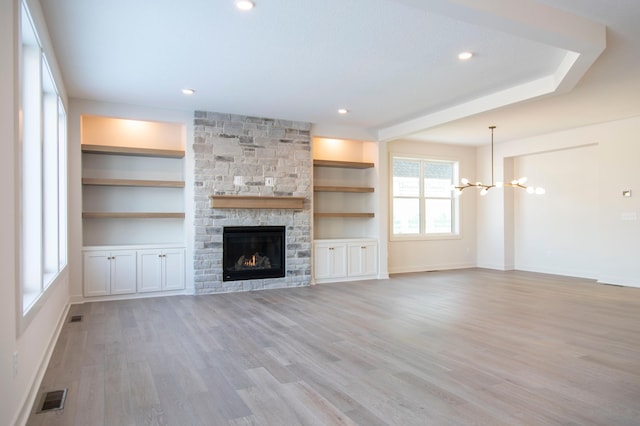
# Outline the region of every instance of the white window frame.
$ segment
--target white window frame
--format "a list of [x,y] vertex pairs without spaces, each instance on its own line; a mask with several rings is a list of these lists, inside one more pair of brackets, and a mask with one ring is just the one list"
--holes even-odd
[[42,45],[41,39],[26,1],[21,1],[18,21],[20,26],[18,42],[19,62],[19,143],[17,151],[17,174],[19,181],[17,212],[19,223],[17,234],[18,275],[17,312],[20,316],[18,333],[25,329],[44,302],[48,291],[66,269],[68,256],[67,209],[67,112]]
[[[389,237],[391,241],[420,240],[437,240],[462,239],[460,223],[460,197],[455,196],[455,191],[452,190],[449,198],[437,197],[426,197],[424,189],[424,162],[434,162],[449,163],[453,165],[453,171],[452,184],[458,180],[461,160],[452,158],[401,153],[390,153],[389,162]],[[419,189],[419,197],[408,197],[395,196],[393,180],[394,178],[394,159],[401,159],[420,162]],[[425,231],[426,223],[425,201],[428,199],[450,199],[452,202],[452,231],[447,233],[428,233]],[[394,234],[394,210],[393,205],[396,198],[418,199],[419,207],[419,233],[411,234]]]

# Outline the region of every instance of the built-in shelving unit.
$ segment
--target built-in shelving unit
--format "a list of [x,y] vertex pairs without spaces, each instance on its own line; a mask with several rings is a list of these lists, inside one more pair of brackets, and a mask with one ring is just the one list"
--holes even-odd
[[[320,160],[316,159],[313,163],[315,167],[361,170],[373,168],[375,163],[367,162],[341,161],[329,160]],[[371,193],[375,191],[374,187],[366,186],[323,185],[318,185],[314,187],[314,193],[322,192],[345,193]],[[314,211],[314,218],[371,218],[376,216],[373,212],[322,212]],[[321,204],[317,209],[324,208]]]
[[85,297],[102,297],[107,299],[139,293],[158,292],[183,292],[185,287],[185,252],[184,149],[184,125],[177,123],[154,122],[95,116],[82,116],[81,150],[82,154],[83,285]]
[[161,243],[184,243],[184,156],[184,130],[182,124],[132,120],[95,116],[83,116],[81,146],[82,158],[83,216],[83,242],[85,246],[135,245]]
[[378,204],[376,190],[378,176],[375,169],[376,163],[369,160],[378,158],[378,145],[372,142],[318,138],[314,138],[313,153],[314,159],[314,232],[313,259],[314,282],[318,283],[359,280],[376,278],[378,273],[378,225],[375,212]]

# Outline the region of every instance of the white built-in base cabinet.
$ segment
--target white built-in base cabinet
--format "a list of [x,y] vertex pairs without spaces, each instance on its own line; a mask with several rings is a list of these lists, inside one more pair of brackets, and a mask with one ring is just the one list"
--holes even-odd
[[377,278],[378,270],[378,245],[376,239],[337,239],[333,240],[314,240],[314,278],[316,283],[373,279]]
[[110,251],[90,251],[84,253],[84,269],[83,276],[85,296],[101,296],[136,293],[136,255],[135,251],[124,250]]
[[173,247],[169,248],[143,246],[129,248],[85,247],[83,251],[83,285],[85,297],[107,296],[129,294],[181,290],[185,289],[185,251],[183,247]]
[[347,277],[347,247],[345,243],[322,242],[314,242],[314,276],[317,282],[324,280],[333,280]]
[[175,290],[185,289],[184,273],[185,265],[185,259],[184,250],[180,249],[148,249],[137,251],[137,274],[138,292],[149,292]]

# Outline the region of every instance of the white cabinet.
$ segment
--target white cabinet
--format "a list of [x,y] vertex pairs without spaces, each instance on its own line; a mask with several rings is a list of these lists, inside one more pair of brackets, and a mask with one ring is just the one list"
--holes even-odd
[[128,294],[177,290],[185,290],[185,247],[157,247],[148,245],[135,247],[116,246],[108,247],[85,247],[83,257],[83,284],[85,297],[107,296]]
[[123,250],[118,251],[89,251],[84,253],[84,270],[83,274],[84,290],[85,296],[101,296],[136,293],[136,256],[135,251]]
[[180,290],[185,288],[185,254],[183,249],[148,249],[146,250],[139,250],[137,254],[138,274],[137,280],[138,284],[138,292],[166,291],[171,290]]
[[373,239],[338,239],[336,240],[315,240],[314,245],[314,278],[317,283],[345,281],[376,278],[378,271],[378,248],[377,241]]
[[377,243],[374,241],[362,241],[360,242],[353,242],[348,244],[348,275],[352,277],[373,276],[377,274]]
[[317,243],[314,247],[314,275],[317,280],[344,278],[347,274],[347,244],[338,242],[329,242],[327,243]]

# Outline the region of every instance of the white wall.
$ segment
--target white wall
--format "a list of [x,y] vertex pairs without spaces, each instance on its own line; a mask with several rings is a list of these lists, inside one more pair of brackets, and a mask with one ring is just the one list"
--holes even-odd
[[[518,172],[517,167],[524,168],[532,185],[544,186],[549,194],[545,200],[523,200],[524,195],[518,195],[513,208],[505,201],[504,192],[497,191],[478,202],[478,266],[499,269],[511,269],[506,259],[512,256],[515,260],[515,267],[556,273],[595,278],[604,283],[635,286],[640,287],[640,263],[637,258],[640,229],[638,220],[622,220],[640,211],[640,169],[637,164],[640,152],[637,136],[640,132],[640,116],[582,127],[530,138],[496,144],[496,180],[510,180],[511,176],[503,177],[504,164],[514,159],[514,173]],[[553,234],[545,232],[536,233],[526,228],[541,217],[548,224],[554,215],[560,215]],[[486,147],[479,150],[478,168],[486,173],[491,166]],[[513,214],[513,229],[505,225],[504,213]],[[627,189],[636,190],[631,198],[622,198],[622,191]],[[513,241],[512,247],[515,253],[508,253],[509,244],[504,242]],[[526,213],[525,208],[535,210],[535,218],[532,212]]]
[[[472,267],[476,265],[476,198],[474,193],[463,194],[459,198],[461,216],[460,221],[461,237],[454,239],[400,240],[393,240],[392,235],[388,245],[388,273],[395,273],[436,270]],[[458,160],[460,164],[459,172],[461,177],[475,177],[476,148],[453,145],[445,145],[401,140],[387,143],[387,158],[391,153],[400,154],[410,154],[430,157],[436,159]],[[385,184],[386,204],[387,212],[390,206],[389,191],[390,162],[386,161],[384,170],[379,170],[386,177],[380,180]],[[390,224],[387,217],[386,227],[389,228]]]
[[524,191],[511,191],[515,196],[514,215],[514,243],[515,269],[588,278],[597,278],[597,271],[599,242],[598,191],[598,145],[577,148],[516,158],[514,170],[515,177],[534,175],[538,177],[532,185],[550,188],[544,196],[529,195]]
[[[17,211],[18,182],[17,155],[18,143],[17,112],[19,95],[17,69],[18,18],[19,0],[1,0],[0,5],[0,55],[3,59],[0,63],[0,139],[2,143],[3,154],[0,158],[0,178],[3,183],[0,193],[0,201],[3,207],[0,211],[0,227],[2,237],[0,243],[0,269],[2,273],[2,284],[0,288],[0,425],[22,424],[28,415],[37,392],[39,383],[68,305],[68,270],[63,271],[61,275],[50,287],[29,316],[29,322],[20,321],[21,314],[18,310],[18,267],[16,231],[19,227]],[[54,75],[59,74],[46,32],[38,2],[29,0],[30,8],[37,26]],[[18,375],[13,375],[12,360],[14,352],[18,354]],[[64,88],[58,79],[57,84],[64,97]]]

